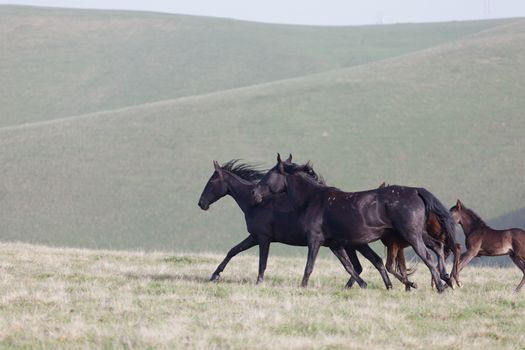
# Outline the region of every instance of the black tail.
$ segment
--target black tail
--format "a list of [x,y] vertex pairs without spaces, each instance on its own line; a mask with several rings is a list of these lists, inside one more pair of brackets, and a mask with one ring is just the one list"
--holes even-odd
[[427,190],[423,188],[418,188],[418,193],[424,202],[427,215],[431,212],[436,216],[439,222],[442,231],[446,237],[446,242],[444,242],[447,249],[453,252],[457,252],[456,251],[455,224],[449,212],[439,200],[431,193]]

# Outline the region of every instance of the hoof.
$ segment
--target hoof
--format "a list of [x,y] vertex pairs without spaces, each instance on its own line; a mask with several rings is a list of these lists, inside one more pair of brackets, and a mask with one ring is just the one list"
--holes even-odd
[[463,286],[464,286],[462,282],[458,281],[456,281],[457,285],[459,288],[463,288]]
[[417,289],[418,288],[417,284],[413,282],[409,282],[409,286],[414,289]]
[[211,282],[219,280],[220,276],[220,275],[215,273],[213,274],[212,275],[209,281]]
[[366,289],[367,287],[367,283],[365,282],[363,282],[360,286],[361,289]]

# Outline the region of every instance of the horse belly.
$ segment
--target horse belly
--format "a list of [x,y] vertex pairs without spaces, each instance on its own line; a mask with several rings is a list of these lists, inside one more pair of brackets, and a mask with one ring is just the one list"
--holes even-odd
[[513,242],[505,240],[507,241],[492,243],[494,244],[483,244],[479,252],[478,251],[478,256],[495,256],[508,255],[511,251],[512,253],[512,243]]
[[300,226],[295,213],[291,213],[287,214],[283,214],[275,215],[273,226],[273,241],[289,245],[298,246],[306,246],[307,242],[306,235]]
[[336,220],[326,220],[323,230],[326,238],[340,244],[349,244],[353,245],[366,244],[381,238],[384,232],[383,228],[370,227],[360,220],[349,221],[345,220],[340,221]]

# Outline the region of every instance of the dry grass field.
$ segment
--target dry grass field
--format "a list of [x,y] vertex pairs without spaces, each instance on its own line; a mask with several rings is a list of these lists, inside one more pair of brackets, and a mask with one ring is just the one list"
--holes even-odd
[[468,349],[523,348],[525,344],[525,295],[512,292],[521,275],[516,268],[467,267],[462,276],[464,288],[439,295],[430,289],[428,272],[420,263],[413,278],[419,285],[419,290],[406,294],[398,281],[394,281],[394,290],[386,292],[376,271],[365,261],[363,276],[370,283],[367,290],[343,290],[346,274],[335,259],[319,258],[308,289],[298,288],[304,262],[303,258],[270,258],[265,281],[262,285],[254,285],[258,259],[253,255],[244,255],[233,259],[218,283],[210,283],[206,280],[223,256],[214,254],[179,254],[105,251],[51,248],[24,244],[0,243],[0,348],[106,348],[275,349],[320,349],[421,348]]

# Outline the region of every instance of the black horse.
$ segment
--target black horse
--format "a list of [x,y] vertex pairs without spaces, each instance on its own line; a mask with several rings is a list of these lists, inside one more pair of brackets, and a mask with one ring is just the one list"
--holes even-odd
[[[205,211],[213,203],[226,195],[231,195],[244,213],[249,236],[232,248],[213,273],[210,280],[216,280],[229,262],[235,255],[256,245],[259,245],[259,268],[257,283],[263,280],[266,267],[270,243],[277,242],[295,246],[307,246],[306,235],[299,224],[297,214],[291,205],[286,195],[282,194],[272,196],[260,204],[254,204],[251,198],[251,193],[257,183],[265,173],[233,160],[226,163],[221,167],[214,160],[214,171],[203,191],[198,204]],[[386,276],[385,286],[392,287],[381,259],[367,244],[355,247],[380,270],[382,276]],[[345,251],[358,274],[363,270],[353,247],[345,247]],[[320,182],[319,178],[313,170],[309,170],[308,175],[314,182]],[[355,280],[349,280],[346,286],[350,288]]]
[[[308,257],[303,278],[302,285],[306,286],[314,265],[320,245],[326,245],[339,254],[345,255],[343,245],[367,244],[395,232],[408,242],[430,270],[438,292],[442,292],[445,287],[440,279],[442,278],[451,284],[449,277],[439,274],[425,245],[423,237],[428,214],[433,213],[438,219],[450,242],[455,245],[454,224],[446,208],[428,191],[422,188],[395,186],[360,192],[345,192],[333,187],[329,187],[311,180],[304,172],[312,168],[308,165],[300,165],[281,161],[279,154],[276,165],[265,175],[254,189],[252,195],[255,202],[259,203],[269,195],[286,192],[293,206],[297,210],[302,228],[307,233]],[[346,267],[359,284],[360,278],[352,267]]]

